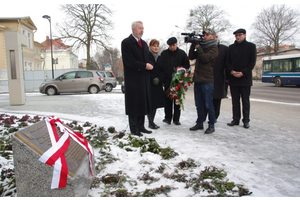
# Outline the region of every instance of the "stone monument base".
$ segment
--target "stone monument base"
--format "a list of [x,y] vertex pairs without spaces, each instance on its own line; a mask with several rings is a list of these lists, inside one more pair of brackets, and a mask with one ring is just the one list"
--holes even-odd
[[[14,162],[15,176],[16,180],[17,196],[20,197],[86,197],[94,179],[94,177],[90,175],[89,158],[88,153],[82,153],[79,164],[75,172],[72,176],[68,175],[67,180],[67,184],[65,188],[51,189],[51,185],[54,167],[43,163],[38,160],[42,155],[31,147],[18,136],[18,132],[12,135],[12,143]],[[32,125],[35,126],[43,126],[43,122],[39,122],[38,125]],[[78,152],[74,150],[75,153]]]

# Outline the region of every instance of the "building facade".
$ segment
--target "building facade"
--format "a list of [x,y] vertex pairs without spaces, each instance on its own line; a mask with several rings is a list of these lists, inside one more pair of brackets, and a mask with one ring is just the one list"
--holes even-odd
[[[62,70],[68,69],[73,70],[77,70],[79,69],[78,64],[78,56],[76,55],[72,52],[72,48],[69,46],[64,44],[61,39],[56,39],[52,40],[53,63],[53,67],[54,71],[57,70],[64,69]],[[43,42],[42,43],[41,51],[42,63],[42,69],[45,70],[52,70],[51,55],[51,39],[47,36],[45,41]],[[55,77],[57,76],[59,75],[55,75]]]
[[11,42],[6,38],[5,33],[16,33],[26,39],[25,43],[20,44],[22,49],[23,70],[35,70],[36,68],[40,68],[41,64],[41,54],[39,50],[41,44],[34,41],[34,33],[37,29],[30,17],[19,17],[15,18],[12,17],[8,18],[0,18],[0,92],[8,92],[8,88],[7,65],[7,54],[6,45]]

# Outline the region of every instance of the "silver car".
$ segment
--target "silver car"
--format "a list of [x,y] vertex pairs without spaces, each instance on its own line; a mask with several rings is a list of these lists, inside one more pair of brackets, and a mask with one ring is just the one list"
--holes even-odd
[[114,73],[108,70],[104,71],[99,71],[104,78],[105,86],[105,91],[107,92],[111,92],[113,88],[115,88],[117,84],[117,81],[115,76]]
[[96,94],[97,93],[101,90],[105,89],[104,79],[98,70],[82,70],[80,71],[73,71],[67,72],[57,77],[56,79],[47,81],[41,84],[39,89],[40,93],[46,94],[49,95],[56,95],[62,93],[84,92],[88,92],[92,94]]

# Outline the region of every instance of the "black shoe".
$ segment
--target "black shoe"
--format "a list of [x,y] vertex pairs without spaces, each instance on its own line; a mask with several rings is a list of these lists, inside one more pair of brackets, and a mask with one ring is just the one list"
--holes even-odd
[[164,119],[163,122],[169,124],[170,126],[171,122],[168,120]]
[[149,127],[151,129],[157,129],[153,124],[149,124],[148,128]]
[[172,122],[176,125],[180,125],[182,124],[178,121],[174,122]]
[[150,131],[144,128],[145,129],[141,129],[140,132],[148,134],[151,134],[153,132],[151,131]]
[[229,123],[226,124],[229,126],[239,125],[239,122],[238,122],[234,120]]
[[161,127],[159,126],[154,123],[153,124],[156,128],[157,129]]
[[154,123],[150,123],[149,126],[150,129],[157,129],[161,127],[158,126]]
[[189,130],[192,131],[199,130],[203,130],[203,124],[196,124],[196,125],[190,128]]
[[210,127],[206,129],[208,130],[205,131],[205,134],[210,134],[214,132],[215,132],[215,131],[214,127]]
[[250,126],[251,125],[247,122],[245,123],[244,124],[244,128],[248,129]]
[[144,135],[138,131],[136,131],[130,134],[135,135],[140,137]]

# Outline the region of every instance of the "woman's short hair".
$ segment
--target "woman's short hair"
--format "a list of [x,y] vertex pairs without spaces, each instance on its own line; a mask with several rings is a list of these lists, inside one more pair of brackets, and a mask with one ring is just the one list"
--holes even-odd
[[159,47],[159,43],[160,44],[158,40],[154,39],[152,39],[149,44],[149,46],[154,46],[156,43]]

